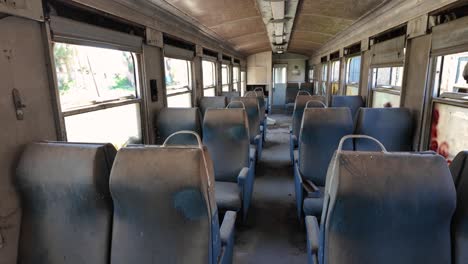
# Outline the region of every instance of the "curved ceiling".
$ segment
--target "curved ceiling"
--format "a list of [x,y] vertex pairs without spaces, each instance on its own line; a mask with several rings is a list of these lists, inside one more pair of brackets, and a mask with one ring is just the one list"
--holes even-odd
[[[198,27],[204,27],[215,33],[218,37],[229,45],[235,50],[243,54],[248,55],[259,52],[271,50],[271,43],[261,14],[255,0],[163,0],[163,1],[196,21]],[[312,54],[338,33],[344,30],[364,15],[388,0],[303,0],[299,3],[287,51],[307,55]],[[265,1],[282,1],[280,0],[261,0]]]
[[254,0],[237,0],[233,1],[227,0],[165,0],[165,1],[196,20],[203,26],[208,28],[215,33],[222,39],[232,46],[233,49],[244,54],[252,54],[258,52],[271,50],[268,36],[263,22],[262,17],[257,8]]

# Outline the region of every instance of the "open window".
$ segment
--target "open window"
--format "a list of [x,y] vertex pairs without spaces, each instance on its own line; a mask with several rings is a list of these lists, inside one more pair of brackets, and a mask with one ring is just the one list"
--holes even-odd
[[202,61],[203,81],[203,95],[206,96],[215,96],[216,94],[216,63],[212,61],[204,60]]
[[242,70],[244,71],[241,71],[241,95],[243,96],[245,92],[247,87],[246,86],[246,71]]
[[328,63],[326,62],[322,64],[321,69],[321,87],[320,85],[321,90],[316,94],[324,95],[324,96],[328,93],[326,92],[327,88],[328,68]]
[[222,80],[222,91],[225,92],[229,92],[230,90],[230,66],[226,64],[222,64],[221,70]]
[[310,83],[314,83],[315,79],[314,74],[314,69],[312,68],[310,68],[308,72],[308,79]]
[[346,79],[345,94],[350,96],[355,95],[359,95],[360,72],[361,66],[361,57],[359,54],[358,56],[354,56],[346,59]]
[[139,61],[140,60],[142,39],[138,37],[125,34],[59,17],[51,16],[51,30],[53,34],[53,42],[52,46],[55,69],[56,83],[59,105],[63,139],[72,142],[95,142],[104,143],[109,142],[118,148],[130,143],[142,143],[141,111],[143,102],[140,90]]
[[339,94],[340,89],[339,85],[340,77],[340,60],[335,60],[331,62],[331,93],[332,95],[336,95]]
[[240,91],[240,67],[238,66],[234,66],[233,69],[233,91]]
[[164,57],[165,69],[165,79],[166,83],[167,103],[167,107],[175,107],[188,108],[192,107],[192,88],[191,61],[179,59]]

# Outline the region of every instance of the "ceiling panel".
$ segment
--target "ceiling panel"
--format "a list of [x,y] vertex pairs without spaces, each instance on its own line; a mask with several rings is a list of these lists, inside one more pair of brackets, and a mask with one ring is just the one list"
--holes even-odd
[[255,0],[238,0],[234,1],[226,0],[166,0],[164,1],[173,6],[185,14],[193,18],[203,26],[211,30],[222,39],[232,44],[235,50],[245,54],[250,53],[251,47],[258,49],[265,48],[271,50],[265,26],[263,23],[262,17],[255,4]]
[[335,35],[344,30],[364,15],[388,0],[304,0],[299,9],[296,19],[291,40],[289,51],[293,51],[309,55],[319,48]]

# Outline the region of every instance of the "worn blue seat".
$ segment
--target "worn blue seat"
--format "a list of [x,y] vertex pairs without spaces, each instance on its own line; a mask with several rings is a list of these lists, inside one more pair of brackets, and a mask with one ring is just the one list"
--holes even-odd
[[311,95],[313,95],[314,91],[314,84],[311,82],[303,82],[305,83],[301,83],[300,87],[300,91],[304,91],[310,94]]
[[[295,188],[296,198],[297,214],[300,220],[303,214],[310,215],[320,216],[323,204],[323,188],[325,184],[328,166],[333,155],[338,146],[340,139],[345,136],[353,133],[353,124],[351,114],[349,108],[306,108],[304,112],[299,141],[299,150],[295,152],[294,165]],[[352,142],[346,142],[344,148],[352,150]]]
[[358,96],[345,96],[333,95],[331,101],[331,107],[346,107],[350,108],[353,119],[354,121],[356,118],[356,114],[357,116],[358,111],[361,107],[365,107],[365,104],[362,96],[356,95]]
[[242,213],[245,221],[249,209],[254,185],[254,170],[255,162],[250,159],[250,143],[248,127],[248,119],[243,107],[236,109],[209,109],[206,113],[203,125],[203,141],[212,157],[214,166],[216,185],[216,200],[219,208],[225,210],[235,210]]
[[[412,151],[413,135],[413,122],[410,110],[406,108],[360,108],[356,122],[355,130],[354,134],[363,135],[367,135],[375,138],[381,142],[386,147],[388,151]],[[359,151],[374,151],[379,149],[371,142],[363,139],[355,139],[355,149]]]
[[266,122],[267,118],[266,111],[266,104],[264,95],[263,90],[255,90],[257,91],[248,92],[244,95],[247,97],[256,97],[258,100],[259,106],[260,122],[260,126],[263,139],[264,142],[266,138],[266,132],[267,126]]
[[450,165],[450,169],[456,189],[457,195],[457,207],[452,220],[452,249],[453,263],[456,264],[466,263],[468,256],[468,183],[468,151],[462,151],[455,157]]
[[325,188],[324,205],[320,228],[316,216],[306,216],[307,248],[309,263],[334,264],[369,264],[374,263],[389,264],[400,263],[404,264],[423,263],[452,263],[450,226],[456,203],[455,189],[447,164],[442,157],[433,153],[388,153],[379,142],[378,148],[382,148],[382,152],[364,152],[342,151],[339,147],[330,164]]
[[260,127],[261,123],[260,112],[260,108],[258,99],[255,95],[255,97],[236,97],[232,98],[231,103],[242,102],[245,108],[246,113],[248,118],[248,126],[249,130],[250,144],[255,148],[256,154],[256,161],[260,161],[263,147],[263,138],[262,133]]
[[[161,144],[172,134],[176,132],[184,130],[188,131],[192,131],[198,134],[202,135],[201,122],[201,117],[200,112],[198,108],[162,108],[157,117],[156,124],[157,128],[157,133],[156,143]],[[181,135],[178,137],[173,139],[173,144],[188,145],[192,145],[197,144],[196,140],[190,135]]]
[[201,97],[199,100],[199,106],[202,117],[203,118],[207,109],[218,109],[227,107],[228,99],[227,97],[223,95],[224,96],[205,97]]
[[227,99],[227,103],[231,102],[232,98],[236,97],[240,97],[241,96],[240,92],[234,91],[230,91],[232,92],[222,92],[222,96],[225,96]]
[[293,163],[294,155],[294,150],[296,150],[298,146],[298,140],[302,122],[303,112],[307,105],[311,108],[322,108],[326,107],[324,103],[325,102],[325,98],[321,96],[314,96],[306,94],[304,95],[298,95],[296,98],[295,104],[293,112],[292,124],[290,127],[290,154],[291,160]]
[[114,204],[114,214],[111,255],[111,264],[125,263],[192,263],[232,263],[234,236],[234,226],[236,218],[236,213],[231,211],[227,212],[220,228],[214,190],[215,186],[212,162],[206,149],[201,145],[201,141],[196,134],[198,144],[193,146],[146,146],[121,149],[117,154],[110,178],[110,187]]
[[77,264],[87,263],[92,264],[108,264],[112,225],[112,202],[108,186],[110,172],[116,151],[112,145],[100,144],[90,144],[46,142],[31,144],[27,146],[19,162],[15,183],[20,196],[22,212],[18,257],[18,263],[31,264],[60,264],[64,263]]
[[294,107],[296,97],[299,91],[299,84],[297,83],[287,83],[286,87],[285,104],[285,109],[292,108]]

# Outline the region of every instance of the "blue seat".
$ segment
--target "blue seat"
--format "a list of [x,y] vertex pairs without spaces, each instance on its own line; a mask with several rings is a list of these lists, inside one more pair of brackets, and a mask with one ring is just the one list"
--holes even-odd
[[[367,135],[375,138],[381,142],[386,147],[388,151],[412,151],[413,135],[413,122],[410,110],[406,108],[360,108],[356,122],[355,130],[354,134],[363,135]],[[359,151],[374,151],[379,149],[371,142],[361,139],[355,139],[355,149]]]
[[382,152],[362,152],[344,151],[339,148],[331,161],[325,186],[324,207],[319,229],[317,218],[313,216],[306,216],[308,263],[335,264],[369,264],[374,263],[389,264],[400,263],[404,264],[423,263],[452,263],[450,226],[456,203],[455,188],[446,162],[442,157],[433,153],[388,153],[379,142],[378,148],[382,148]]
[[453,263],[456,264],[466,263],[468,256],[468,239],[467,241],[468,233],[468,151],[462,151],[455,157],[450,165],[450,169],[456,189],[457,195],[457,207],[452,220],[452,245]]
[[297,83],[287,83],[286,87],[285,104],[285,109],[291,108],[294,107],[296,97],[299,91],[299,84]]
[[109,176],[116,151],[112,145],[100,144],[90,144],[46,142],[44,143],[34,143],[27,146],[19,162],[15,183],[21,199],[22,216],[18,255],[18,263],[31,264],[60,264],[64,263],[77,264],[85,263],[94,264],[108,264],[112,225],[112,202],[109,190]]
[[263,139],[264,142],[266,138],[266,132],[267,126],[266,122],[267,118],[266,111],[266,104],[264,95],[263,90],[255,90],[257,91],[248,92],[244,95],[247,97],[256,97],[258,100],[259,106],[260,122],[260,126]]
[[290,152],[291,160],[293,163],[294,155],[294,150],[296,150],[298,146],[298,142],[299,134],[302,122],[303,113],[308,103],[308,107],[313,108],[321,108],[326,107],[324,103],[326,99],[321,96],[314,96],[306,94],[307,95],[298,95],[296,98],[295,104],[293,112],[292,124],[290,128]]
[[[349,108],[305,108],[303,118],[299,140],[299,149],[295,152],[294,165],[295,188],[296,198],[297,214],[300,220],[303,214],[310,215],[320,216],[323,204],[323,189],[325,185],[327,170],[328,166],[333,155],[338,146],[340,139],[345,136],[353,133],[353,124],[351,114]],[[345,142],[345,149],[352,149],[352,142]]]
[[314,84],[311,82],[303,82],[305,83],[301,83],[300,87],[300,91],[304,91],[310,94],[311,95],[315,94],[314,93]]
[[202,97],[199,99],[199,103],[198,103],[202,117],[203,120],[203,118],[207,109],[219,109],[227,107],[228,99],[225,95],[222,96],[206,97]]
[[201,139],[196,135],[199,144],[192,146],[146,146],[121,149],[118,153],[111,173],[110,186],[114,203],[114,214],[111,256],[111,263],[115,264],[126,263],[204,263],[232,263],[234,236],[234,226],[236,218],[236,213],[231,211],[226,212],[220,228],[214,190],[215,186],[212,163],[206,149],[201,144]]
[[261,122],[259,101],[257,97],[235,97],[231,99],[231,104],[237,102],[242,102],[245,108],[248,119],[248,126],[249,130],[250,144],[255,148],[256,154],[256,159],[258,162],[261,158],[263,144],[263,140],[262,133],[260,128]]
[[332,98],[331,103],[331,107],[346,107],[350,108],[353,119],[354,121],[356,118],[356,116],[358,112],[361,107],[365,107],[365,104],[362,96],[343,96],[333,95]]
[[[156,123],[157,129],[157,133],[156,144],[161,144],[172,134],[176,132],[184,130],[189,131],[193,131],[198,134],[202,135],[201,124],[201,117],[200,112],[198,108],[163,108],[159,113]],[[178,137],[173,139],[173,144],[188,145],[196,145],[197,143],[195,139],[190,135],[181,135]]]
[[222,96],[225,96],[227,99],[227,103],[231,102],[232,98],[236,97],[240,97],[241,96],[240,92],[233,91],[231,92],[222,92]]
[[255,162],[250,157],[250,143],[248,127],[248,119],[244,109],[209,109],[206,113],[203,125],[203,141],[212,157],[214,166],[216,183],[216,200],[219,208],[225,210],[227,209],[242,212],[244,221],[246,219],[251,200],[254,184],[255,170],[254,172]]

